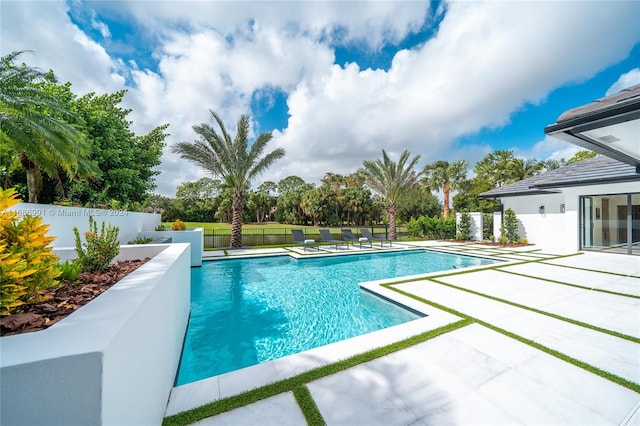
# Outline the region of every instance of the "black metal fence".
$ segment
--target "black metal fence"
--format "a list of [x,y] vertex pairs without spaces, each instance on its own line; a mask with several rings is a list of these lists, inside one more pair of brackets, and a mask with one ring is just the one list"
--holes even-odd
[[[292,239],[291,228],[285,228],[267,227],[263,228],[251,227],[243,227],[242,232],[242,246],[248,247],[255,246],[278,245],[284,245],[292,243]],[[204,248],[221,248],[230,247],[231,229],[218,229],[204,228]],[[374,236],[388,238],[388,227],[383,225],[367,227]],[[311,239],[320,240],[319,228],[302,228],[306,238]],[[341,232],[341,228],[329,228],[333,236],[337,239],[342,239]],[[357,237],[360,237],[360,227],[356,228],[350,228]],[[398,227],[397,238],[401,237],[406,233],[398,231],[405,229]]]

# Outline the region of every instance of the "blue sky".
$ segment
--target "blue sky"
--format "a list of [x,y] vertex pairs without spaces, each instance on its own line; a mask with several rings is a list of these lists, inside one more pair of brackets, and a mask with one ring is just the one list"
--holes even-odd
[[[231,130],[241,113],[251,114],[255,132],[273,131],[272,147],[283,147],[288,155],[253,184],[295,175],[316,184],[327,171],[348,174],[360,167],[363,160],[380,158],[382,148],[396,157],[404,149],[421,156],[420,166],[439,160],[467,160],[472,165],[494,149],[513,149],[518,156],[541,159],[569,157],[579,148],[544,136],[544,126],[553,123],[562,112],[640,82],[640,1],[546,2],[509,2],[487,1],[451,2],[390,1],[326,2],[102,1],[2,1],[0,53],[28,49],[36,52],[22,59],[28,64],[54,70],[61,81],[70,81],[75,93],[128,91],[124,101],[137,134],[169,122],[168,144],[195,139],[191,126],[208,121],[209,108],[219,113]],[[173,197],[178,183],[198,179],[206,174],[171,154],[166,147],[156,192]]]

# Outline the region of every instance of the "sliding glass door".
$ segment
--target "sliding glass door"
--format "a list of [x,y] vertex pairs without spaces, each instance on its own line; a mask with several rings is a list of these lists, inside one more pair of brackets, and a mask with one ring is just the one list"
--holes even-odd
[[586,196],[580,198],[580,228],[581,248],[588,250],[597,250],[631,254],[640,254],[640,193],[633,194],[617,194]]

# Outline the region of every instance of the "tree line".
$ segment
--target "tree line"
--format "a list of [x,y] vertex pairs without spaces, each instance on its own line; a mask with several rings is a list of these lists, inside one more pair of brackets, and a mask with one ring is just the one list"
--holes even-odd
[[33,203],[59,203],[83,206],[140,209],[148,204],[155,186],[154,178],[159,172],[154,169],[160,162],[168,124],[161,124],[145,135],[136,135],[131,129],[131,122],[126,118],[131,111],[120,106],[126,91],[100,95],[90,93],[80,96],[73,93],[70,83],[58,84],[53,71],[44,72],[17,61],[24,52],[14,52],[0,58],[0,186],[5,188],[14,187],[23,199]]
[[[184,183],[178,186],[175,199],[150,195],[155,187],[154,178],[158,173],[152,169],[159,164],[168,124],[160,125],[146,135],[138,136],[131,131],[127,116],[131,111],[118,107],[126,91],[98,96],[92,93],[79,97],[72,92],[70,83],[58,84],[52,71],[45,73],[15,61],[24,52],[14,52],[0,59],[0,181],[3,187],[14,187],[30,202],[65,202],[83,205],[136,208],[147,206],[163,213],[163,218],[199,221],[219,220],[232,223],[231,247],[240,246],[242,223],[275,220],[283,223],[322,225],[362,225],[388,221],[390,238],[395,239],[397,221],[406,222],[417,217],[450,216],[450,193],[458,191],[453,200],[454,210],[491,212],[500,208],[495,201],[479,199],[480,193],[596,154],[587,151],[579,152],[573,159],[546,162],[516,158],[513,151],[494,151],[474,165],[474,178],[467,179],[468,162],[464,161],[436,161],[420,169],[416,169],[420,156],[412,156],[406,149],[395,162],[382,148],[382,159],[363,161],[361,168],[346,176],[328,172],[317,187],[296,176],[290,176],[278,182],[264,182],[253,191],[252,184],[260,174],[286,155],[281,147],[267,153],[266,148],[272,137],[271,132],[263,132],[249,144],[250,117],[244,114],[238,119],[235,136],[230,134],[215,111],[210,111],[215,127],[207,123],[192,126],[197,138],[194,142],[178,142],[171,148],[172,152],[194,163],[214,177]],[[441,206],[431,190],[443,191],[443,202]]]

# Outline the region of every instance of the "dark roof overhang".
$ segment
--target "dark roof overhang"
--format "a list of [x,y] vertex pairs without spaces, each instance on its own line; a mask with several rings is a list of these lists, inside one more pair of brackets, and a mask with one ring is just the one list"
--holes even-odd
[[593,179],[569,182],[557,182],[559,183],[551,182],[542,183],[532,186],[535,188],[558,188],[567,187],[584,186],[606,184],[614,183],[635,182],[640,182],[640,175],[629,175],[631,176],[609,177],[597,178]]
[[636,173],[640,173],[640,85],[636,85],[618,93],[595,101],[587,105],[569,110],[560,115],[556,123],[545,128],[545,134],[556,137],[582,147],[602,154],[635,167]]
[[478,198],[485,199],[497,199],[510,197],[523,196],[545,194],[554,194],[559,193],[559,191],[543,190],[522,190],[524,191],[513,192],[509,192],[490,194],[485,193],[478,195]]

